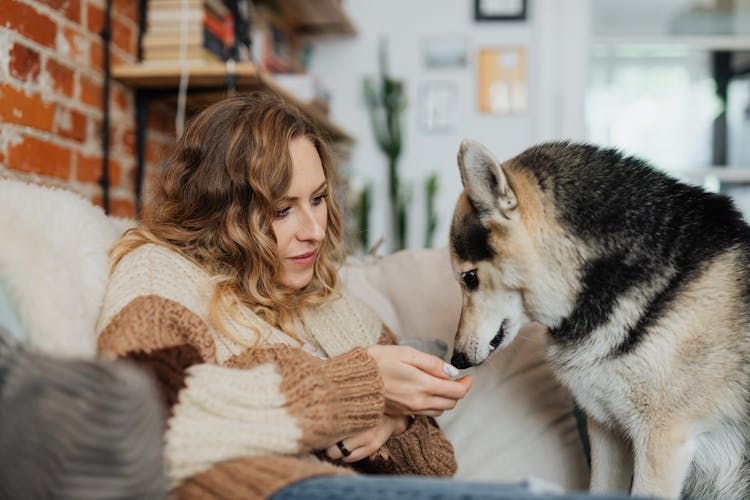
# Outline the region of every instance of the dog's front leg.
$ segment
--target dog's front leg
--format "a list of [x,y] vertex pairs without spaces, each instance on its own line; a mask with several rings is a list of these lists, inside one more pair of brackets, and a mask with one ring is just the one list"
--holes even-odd
[[651,496],[657,496],[665,498],[679,498],[686,477],[693,459],[696,447],[695,441],[687,431],[685,426],[674,423],[665,428],[647,428],[642,436],[635,437],[633,441],[635,468],[632,491],[632,495]]
[[627,440],[614,430],[605,427],[592,418],[588,416],[588,432],[591,448],[591,470],[590,491],[598,493],[614,492],[627,493],[630,488],[630,484],[633,468],[632,454]]

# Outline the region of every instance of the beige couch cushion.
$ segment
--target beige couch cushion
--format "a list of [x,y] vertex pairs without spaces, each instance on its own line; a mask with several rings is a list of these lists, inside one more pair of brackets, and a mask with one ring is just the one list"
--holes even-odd
[[453,278],[447,251],[443,249],[416,249],[396,253],[383,257],[368,256],[360,258],[349,258],[339,273],[349,291],[369,304],[397,336],[425,339],[439,339],[451,342],[457,327],[461,304],[460,288]]
[[[503,351],[496,353],[483,366],[463,371],[474,375],[473,387],[456,408],[440,417],[438,421],[454,446],[459,468],[456,476],[464,479],[515,481],[537,478],[560,485],[567,490],[585,490],[588,482],[588,468],[579,436],[570,395],[556,380],[544,359],[546,340],[544,328],[539,325],[529,325],[522,330],[513,344]],[[384,257],[369,257],[349,260],[340,273],[349,292],[370,304],[397,336],[425,339],[440,339],[448,344],[450,353],[460,313],[461,302],[460,289],[452,274],[447,249],[410,249]]]

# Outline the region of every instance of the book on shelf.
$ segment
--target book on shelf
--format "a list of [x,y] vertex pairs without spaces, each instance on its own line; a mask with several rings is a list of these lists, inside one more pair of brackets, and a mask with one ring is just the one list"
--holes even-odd
[[[222,40],[217,37],[211,32],[204,28],[202,33],[191,39],[187,38],[184,45],[185,55],[188,59],[198,58],[204,60],[209,60],[222,61],[226,60],[226,48]],[[161,60],[180,59],[182,46],[178,38],[176,44],[166,43],[163,44],[153,43],[143,46],[143,55],[145,60],[157,59]],[[212,55],[207,57],[206,54]]]
[[[234,18],[230,9],[222,0],[158,0],[151,0],[148,5],[147,20],[147,28],[141,39],[144,60],[178,60],[183,56],[190,60],[211,61],[225,61],[233,56],[236,36]],[[181,51],[182,43],[185,50]]]
[[255,12],[254,5],[252,0],[227,0],[225,2],[231,13],[234,21],[234,44],[230,52],[230,56],[237,61],[251,61],[256,62],[252,57],[252,51],[251,22],[255,17]]
[[200,10],[205,9],[213,13],[220,18],[224,16],[231,11],[223,0],[185,0],[184,4],[182,0],[149,0],[148,5],[149,13],[156,11],[162,12],[167,11],[179,11],[185,7],[189,10]]
[[[175,46],[181,43],[183,35],[179,29],[174,30],[149,31],[143,34],[141,43],[144,48],[149,47]],[[204,30],[203,26],[189,26],[185,31],[184,36],[187,43],[193,43],[202,41]]]
[[309,40],[297,34],[295,24],[288,19],[284,17],[283,13],[264,2],[255,6],[252,27],[252,40],[250,46],[252,53],[252,60],[261,68],[273,73],[304,73],[308,65],[311,47]]
[[[201,62],[200,63],[220,62],[220,60],[214,53],[203,47],[187,47],[185,53],[185,60],[191,63]],[[144,57],[142,63],[147,64],[151,64],[169,62],[176,62],[180,61],[179,53],[176,57],[173,51],[161,53],[156,52],[149,53],[149,55]]]
[[205,14],[203,22],[204,24],[204,28],[222,40],[226,47],[231,47],[235,41],[234,19],[231,13],[229,12],[222,17],[215,16],[212,12],[208,11]]
[[[207,14],[202,23],[195,23],[187,25],[184,34],[185,38],[190,44],[201,40],[203,36],[210,36],[221,41],[225,47],[231,47],[234,43],[235,35],[231,18],[221,21],[208,14]],[[169,25],[167,24],[160,29],[147,31],[143,36],[142,43],[144,47],[157,46],[179,45],[182,41],[183,33],[179,24],[175,25]]]

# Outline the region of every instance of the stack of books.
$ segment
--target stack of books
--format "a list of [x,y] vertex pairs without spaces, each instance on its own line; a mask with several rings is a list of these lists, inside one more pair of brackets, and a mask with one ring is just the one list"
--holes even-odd
[[143,62],[156,62],[179,61],[182,57],[191,62],[206,62],[225,61],[232,57],[235,50],[235,22],[228,0],[150,0],[148,4],[147,19],[147,27],[142,39]]
[[254,13],[251,48],[253,52],[253,61],[263,69],[273,73],[305,73],[311,49],[310,44],[296,35],[295,31],[284,17],[282,11],[272,7],[277,4],[262,2],[254,8]]

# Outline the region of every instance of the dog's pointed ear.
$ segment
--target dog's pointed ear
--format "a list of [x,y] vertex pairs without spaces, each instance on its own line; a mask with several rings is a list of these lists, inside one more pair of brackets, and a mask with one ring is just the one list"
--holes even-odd
[[507,219],[511,211],[515,209],[517,202],[516,196],[509,184],[506,176],[501,166],[491,152],[484,146],[478,142],[468,139],[464,139],[461,144],[458,155],[458,163],[462,183],[470,199],[480,211],[498,210]]

